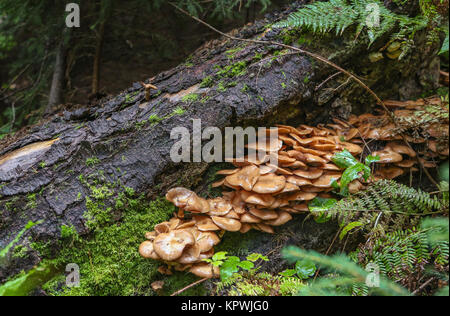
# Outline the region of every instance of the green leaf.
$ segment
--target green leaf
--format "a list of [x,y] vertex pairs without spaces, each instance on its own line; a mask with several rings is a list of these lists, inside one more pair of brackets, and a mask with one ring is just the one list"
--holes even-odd
[[231,256],[225,261],[229,263],[237,264],[241,261],[239,257],[235,256]]
[[309,278],[309,277],[313,276],[316,271],[316,267],[315,264],[309,261],[297,261],[295,267],[296,272],[300,279],[304,280]]
[[217,261],[212,261],[210,262],[212,265],[216,267],[220,267],[224,262],[224,261],[219,260]]
[[[347,168],[343,173],[341,179],[341,194],[345,193],[349,183],[356,179],[360,178],[360,176],[363,176],[363,177],[366,181],[370,176],[371,171],[369,167],[361,163],[359,163]],[[362,171],[362,175],[361,174]]]
[[268,257],[261,254],[255,253],[253,253],[248,256],[247,257],[246,259],[252,262],[255,262],[260,259],[264,261],[269,261]]
[[238,262],[238,266],[247,271],[248,271],[254,268],[254,264],[252,262],[248,261],[243,261],[239,263]]
[[224,282],[228,280],[229,280],[234,273],[238,272],[238,268],[236,263],[235,262],[231,262],[225,261],[227,262],[224,262],[220,269],[220,277],[223,283]]
[[331,218],[331,217],[332,216],[325,212],[319,212],[314,219],[315,222],[320,224],[328,222]]
[[358,163],[360,163],[356,159],[348,150],[344,150],[344,151],[337,153],[331,158],[334,163],[339,167],[343,169],[350,167]]
[[308,204],[308,207],[311,212],[315,212],[326,211],[336,204],[338,200],[335,200],[337,199],[316,197]]
[[333,199],[317,197],[311,201],[308,205],[309,210],[313,213],[315,217],[314,220],[318,223],[324,223],[330,220],[332,216],[327,213],[327,212],[333,205],[337,203],[337,199]]
[[287,270],[280,272],[279,275],[286,277],[291,277],[293,276],[298,272],[294,269],[287,269]]
[[353,229],[364,225],[363,223],[359,222],[355,221],[357,222],[352,222],[346,225],[342,230],[339,236],[340,240],[342,240],[348,233],[350,231]]
[[381,157],[377,156],[368,155],[365,160],[365,165],[368,166],[372,163],[373,163],[380,160],[380,158]]
[[57,274],[59,271],[55,266],[51,265],[41,264],[41,265],[14,279],[9,281],[2,285],[0,285],[0,296],[25,296],[29,294],[32,290],[44,284]]
[[214,254],[212,258],[213,261],[224,260],[227,258],[227,253],[229,252],[219,252],[215,254]]
[[340,187],[337,181],[335,180],[333,180],[331,184],[332,188],[338,190],[340,189]]

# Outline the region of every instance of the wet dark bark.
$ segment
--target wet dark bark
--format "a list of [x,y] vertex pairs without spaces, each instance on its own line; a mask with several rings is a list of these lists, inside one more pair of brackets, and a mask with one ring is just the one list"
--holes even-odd
[[[281,48],[220,39],[213,41],[198,49],[189,62],[157,75],[150,81],[160,89],[151,91],[151,100],[146,101],[144,88],[138,82],[117,96],[103,101],[96,107],[81,107],[72,111],[66,111],[30,129],[28,134],[7,145],[0,145],[0,248],[10,242],[18,231],[30,220],[44,220],[43,224],[34,227],[30,233],[32,240],[54,240],[59,238],[61,225],[72,225],[82,234],[89,232],[85,225],[86,200],[92,193],[80,179],[81,174],[85,179],[100,172],[107,181],[135,189],[137,193],[160,193],[183,178],[186,186],[193,187],[194,181],[206,170],[205,164],[173,163],[168,155],[175,140],[169,139],[172,128],[182,126],[192,129],[192,119],[201,118],[203,127],[214,126],[270,125],[274,123],[311,124],[329,121],[334,114],[345,118],[349,113],[367,111],[376,106],[374,100],[356,84],[348,83],[343,75],[336,76],[325,84],[320,84],[337,71],[307,57],[296,54],[272,59]],[[436,72],[436,62],[424,38],[417,41],[418,49],[402,61],[385,58],[375,63],[369,61],[368,56],[371,51],[376,51],[386,43],[386,38],[367,50],[367,43],[354,43],[353,33],[347,39],[330,36],[323,38],[317,37],[305,48],[331,58],[335,62],[362,77],[383,98],[411,98],[423,84],[435,84],[434,79],[425,81],[424,73]],[[270,40],[283,40],[282,30],[265,31],[265,26],[286,15],[290,10],[270,16],[240,30],[237,36],[244,38],[258,38]],[[242,75],[218,78],[218,69],[241,61],[247,63]],[[6,155],[29,144],[41,144],[42,148],[20,158],[9,159]],[[37,262],[15,262],[13,270],[0,269],[0,281],[14,271],[29,267]],[[215,81],[211,87],[201,87],[202,79],[212,75]],[[190,93],[198,94],[198,100],[188,102],[182,97]],[[45,147],[40,142],[57,139],[50,147]],[[186,112],[180,115],[174,115],[174,110],[180,107]],[[151,115],[163,119],[157,123],[148,120]],[[239,46],[243,48],[232,54],[226,52]],[[35,194],[35,202],[30,201],[30,194]],[[258,62],[257,53],[264,59]]]

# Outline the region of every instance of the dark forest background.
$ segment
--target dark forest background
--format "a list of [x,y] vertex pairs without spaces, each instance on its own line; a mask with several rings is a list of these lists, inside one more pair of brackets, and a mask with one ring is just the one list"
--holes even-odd
[[[0,0],[0,138],[36,121],[46,114],[56,111],[61,103],[66,108],[74,105],[95,102],[103,96],[114,95],[134,82],[145,80],[184,61],[189,64],[189,55],[203,43],[218,36],[211,31],[179,13],[164,0],[140,0],[124,1],[112,0],[70,1],[80,6],[80,28],[65,28],[65,8],[67,1],[53,0]],[[289,2],[285,0],[221,0],[213,1],[191,0],[177,0],[176,4],[225,31],[240,27]]]

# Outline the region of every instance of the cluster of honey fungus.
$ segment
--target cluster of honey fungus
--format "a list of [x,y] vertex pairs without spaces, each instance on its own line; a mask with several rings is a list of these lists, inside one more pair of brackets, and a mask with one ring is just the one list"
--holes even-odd
[[[168,264],[169,268],[161,267],[161,272],[170,273],[170,268],[180,271],[187,270],[201,277],[216,277],[219,273],[219,269],[207,263],[203,259],[211,258],[223,232],[228,231],[245,233],[252,229],[274,234],[273,227],[282,225],[291,220],[293,214],[308,212],[308,202],[317,197],[330,197],[333,181],[339,182],[343,172],[332,160],[333,155],[347,149],[355,158],[359,159],[367,142],[374,140],[382,141],[382,149],[371,153],[374,156],[379,156],[373,177],[366,182],[360,179],[352,181],[349,186],[349,193],[355,193],[362,189],[371,181],[396,178],[406,172],[418,171],[417,153],[404,143],[399,136],[394,133],[395,127],[389,123],[385,116],[363,115],[351,117],[348,122],[334,120],[335,124],[313,127],[301,125],[296,128],[283,125],[277,125],[278,141],[264,144],[254,143],[246,145],[249,149],[262,150],[267,154],[260,159],[231,160],[236,169],[220,170],[217,174],[224,177],[212,186],[232,189],[223,193],[222,197],[204,199],[188,189],[177,187],[168,191],[165,197],[180,209],[171,220],[155,225],[154,231],[146,233],[146,239],[138,250],[143,257],[162,261]],[[428,149],[421,159],[425,167],[434,167],[434,163],[423,158],[442,158],[448,156],[448,147],[443,151],[437,151],[437,141],[429,134],[427,139],[408,139],[413,143],[426,142]],[[271,164],[268,158],[276,152],[278,155],[278,165]],[[448,135],[448,126],[435,137]],[[192,215],[188,218],[183,215],[185,211]],[[434,125],[434,129],[442,128]]]

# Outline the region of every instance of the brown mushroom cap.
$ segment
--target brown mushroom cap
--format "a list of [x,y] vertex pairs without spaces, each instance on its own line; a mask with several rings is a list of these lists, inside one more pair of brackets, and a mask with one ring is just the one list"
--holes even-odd
[[194,234],[196,238],[196,243],[199,247],[201,254],[210,250],[216,245],[220,242],[220,240],[218,236],[213,232],[199,232],[196,234]]
[[338,146],[334,144],[326,144],[319,143],[315,144],[312,144],[311,147],[312,147],[317,151],[321,151],[323,152],[335,150],[339,147]]
[[156,233],[156,234],[167,233],[170,231],[170,223],[168,222],[163,222],[156,225],[155,225],[154,229]]
[[279,135],[279,139],[283,141],[283,143],[284,143],[290,146],[293,146],[297,144],[296,140],[295,140],[290,137]]
[[325,164],[322,168],[322,170],[337,171],[341,170],[340,169],[338,166],[333,163],[329,163]]
[[164,281],[154,281],[156,282],[152,282],[151,285],[152,290],[156,291],[156,292],[160,291],[163,287],[164,285]]
[[209,209],[210,209],[208,213],[209,215],[218,216],[223,216],[230,212],[232,208],[232,207],[231,203],[220,197],[219,197],[212,199],[208,200],[209,204]]
[[215,173],[218,175],[230,175],[235,173],[239,171],[239,169],[237,168],[235,169],[224,169],[220,170],[217,172]]
[[189,221],[183,222],[178,225],[177,228],[179,230],[188,228],[193,226],[197,223],[193,220],[191,220]]
[[313,185],[309,185],[307,186],[303,186],[302,189],[303,192],[314,193],[322,192],[327,190],[326,188],[322,188],[311,186]]
[[350,182],[348,186],[348,189],[350,193],[354,194],[360,191],[364,186],[359,180],[355,180],[351,182]]
[[309,211],[308,204],[306,203],[302,203],[300,204],[296,204],[291,207],[298,211],[302,212],[306,212]]
[[180,207],[185,207],[188,200],[191,196],[191,195],[195,193],[187,189],[181,187],[177,187],[172,189],[171,189],[167,192],[166,197],[166,199],[174,204],[175,206]]
[[342,177],[341,173],[329,173],[325,174],[321,177],[320,178],[313,181],[312,185],[319,188],[331,188],[334,181],[336,181]]
[[247,223],[243,223],[241,229],[240,228],[240,233],[244,233],[242,234],[246,233],[251,230],[252,226],[251,225]]
[[286,182],[286,184],[283,190],[277,194],[297,191],[301,188],[295,184],[288,182]]
[[[239,220],[240,218],[239,214],[233,209],[234,210],[232,210],[227,214],[223,217],[235,219]],[[238,209],[238,211],[242,212],[242,210]],[[244,211],[245,213],[245,210]]]
[[211,258],[214,254],[214,250],[213,248],[209,250],[209,251],[201,253],[199,257],[200,259],[201,260]]
[[293,172],[296,176],[307,179],[316,179],[323,175],[324,170],[317,168],[310,168],[307,170],[296,170]]
[[286,197],[286,196],[281,197],[283,198],[277,198],[274,202],[270,207],[271,209],[275,209],[281,207],[283,207],[289,205],[289,201]]
[[186,248],[183,252],[181,256],[176,261],[182,264],[192,264],[197,262],[200,261],[200,248],[198,244],[194,244],[194,245],[187,247]]
[[273,226],[279,226],[283,225],[292,219],[292,215],[285,211],[279,211],[278,213],[278,217],[275,219],[268,221],[264,222],[267,224]]
[[398,143],[400,142],[389,142],[384,148],[395,152],[398,153],[407,155],[411,157],[416,157],[417,153],[408,146],[404,144]]
[[403,168],[409,168],[413,167],[416,163],[416,161],[412,160],[404,160],[402,161],[394,164],[397,166]]
[[309,165],[314,166],[321,166],[327,163],[329,161],[319,156],[307,153],[305,153],[306,161]]
[[153,241],[154,239],[157,235],[158,234],[154,231],[150,232],[146,232],[145,235],[145,239]]
[[299,191],[301,192],[296,192],[289,195],[288,195],[287,199],[290,201],[308,201],[314,199],[317,195],[317,193],[307,192]]
[[225,179],[223,179],[212,183],[211,186],[213,188],[215,188],[223,186],[225,182]]
[[281,149],[283,144],[282,140],[278,139],[272,139],[268,138],[264,143],[264,141],[260,141],[253,143],[249,143],[248,145],[244,146],[249,149],[266,151],[267,152],[275,152]]
[[177,272],[178,271],[182,272],[187,270],[191,268],[193,266],[191,265],[178,264],[174,266],[174,268]]
[[178,227],[182,222],[182,220],[178,218],[174,217],[175,218],[171,218],[169,221],[170,230],[174,230],[174,229],[178,228]]
[[251,204],[260,205],[264,207],[269,207],[274,203],[276,199],[271,195],[265,194],[266,195],[258,194],[250,194],[244,201],[247,203]]
[[379,170],[375,173],[375,176],[381,176],[381,178],[386,179],[393,179],[397,177],[402,175],[404,172],[405,171],[401,168],[392,166],[390,167],[386,167]]
[[220,230],[220,228],[216,225],[214,223],[210,217],[204,216],[196,216],[198,217],[194,217],[194,219],[196,223],[196,227],[201,231],[213,231]]
[[276,211],[272,210],[263,209],[251,208],[249,211],[251,214],[263,220],[270,220],[275,219],[278,217],[278,213]]
[[296,160],[295,162],[287,164],[283,164],[282,167],[288,167],[292,169],[296,169],[303,168],[307,167],[306,164],[301,161]]
[[228,231],[233,231],[231,232],[239,231],[241,227],[241,222],[237,220],[229,218],[214,216],[210,217],[216,225],[222,229]]
[[376,151],[371,154],[374,156],[378,156],[380,159],[375,163],[396,163],[402,161],[403,159],[402,155],[397,153],[390,150],[388,150],[384,149],[386,150]]
[[271,234],[273,234],[275,233],[272,227],[266,224],[262,223],[257,223],[259,224],[254,224],[255,229]]
[[260,218],[253,215],[249,213],[246,213],[242,215],[240,220],[242,224],[243,223],[249,223],[253,224],[256,223],[260,223],[262,220]]
[[289,183],[293,184],[297,186],[311,185],[311,181],[305,178],[304,178],[297,176],[290,176],[285,180]]
[[278,157],[278,163],[283,164],[288,164],[296,161],[296,159],[294,158],[289,157],[288,153],[283,151],[280,151],[278,154],[277,159]]
[[278,176],[272,173],[269,173],[269,174],[261,176],[259,178],[255,185],[253,186],[252,191],[262,194],[270,194],[279,192],[284,189],[286,183],[286,179],[282,176]]
[[362,153],[363,149],[358,145],[353,143],[345,142],[341,142],[340,145],[342,148],[347,150],[353,155],[358,155]]
[[207,213],[210,209],[208,201],[206,199],[199,197],[194,193],[189,197],[189,198],[184,209],[184,210],[194,212]]
[[266,165],[270,167],[270,168],[274,168],[272,170],[277,173],[279,174],[286,175],[290,175],[294,174],[292,172],[288,170],[277,166],[272,164],[268,164]]
[[157,271],[162,274],[167,275],[171,275],[173,274],[169,267],[165,266],[161,266],[159,267],[158,267]]
[[[291,150],[287,151],[288,156],[294,158],[298,161],[302,161],[307,159],[306,158],[302,152],[297,150]],[[303,163],[303,166],[306,167],[306,164]]]
[[152,241],[144,241],[140,246],[139,248],[139,252],[142,257],[150,259],[159,260],[160,258],[156,252],[155,252]]
[[[310,148],[299,146],[294,146],[294,150],[295,150],[299,151],[303,153],[307,153],[316,156],[322,156],[326,154],[326,152]],[[324,144],[327,145],[332,145],[334,148],[334,145],[330,144]],[[306,155],[305,157],[307,159],[308,159]],[[324,145],[323,143],[322,145]],[[312,144],[311,146],[313,146]]]
[[208,263],[197,263],[192,266],[189,271],[194,274],[202,278],[216,278],[220,276],[220,269]]
[[359,130],[356,128],[351,128],[350,130],[345,133],[345,137],[346,141],[348,141],[352,139],[358,135],[359,134]]
[[269,174],[267,173],[272,173],[276,171],[276,168],[271,167],[266,165],[262,165],[258,167],[260,168],[260,173],[261,177],[263,175]]
[[226,177],[226,182],[231,185],[237,187],[242,187],[244,190],[251,191],[253,187],[258,180],[260,175],[260,170],[257,166],[252,165],[244,167],[239,171]]
[[155,251],[162,260],[169,261],[173,261],[179,258],[182,254],[186,246],[194,245],[195,241],[194,236],[189,232],[185,230],[177,230],[167,233],[160,234],[155,238],[153,246]]

